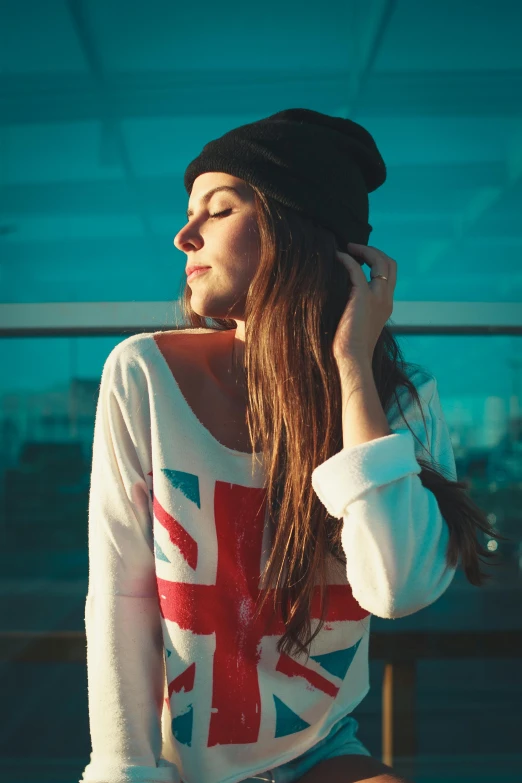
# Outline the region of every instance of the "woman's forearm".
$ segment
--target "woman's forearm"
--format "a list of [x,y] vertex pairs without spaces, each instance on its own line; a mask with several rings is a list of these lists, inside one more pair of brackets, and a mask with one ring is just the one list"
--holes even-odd
[[343,447],[347,448],[382,437],[392,434],[387,418],[380,401],[377,390],[370,360],[360,360],[353,358],[339,365],[342,394],[342,413]]

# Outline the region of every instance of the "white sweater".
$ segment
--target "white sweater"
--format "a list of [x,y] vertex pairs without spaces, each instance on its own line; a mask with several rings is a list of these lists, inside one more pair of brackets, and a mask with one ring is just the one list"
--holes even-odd
[[[251,619],[270,542],[264,519],[264,469],[261,462],[251,471],[251,456],[223,446],[206,429],[189,406],[151,333],[127,337],[112,350],[103,367],[95,424],[89,506],[89,581],[85,607],[89,711],[92,753],[81,780],[90,783],[232,783],[297,758],[328,734],[334,724],[358,705],[369,691],[368,649],[371,614],[392,619],[415,613],[440,598],[455,576],[444,560],[449,534],[434,495],[421,484],[416,456],[428,458],[394,408],[387,416],[393,434],[342,450],[315,468],[310,477],[314,491],[331,515],[343,520],[342,545],[348,562],[330,578],[328,619],[312,644],[310,660],[278,653],[275,646],[283,631],[281,618],[269,612],[254,625]],[[416,372],[411,377],[422,398],[428,438],[418,409],[400,398],[411,428],[453,480],[457,478],[453,452],[434,377]],[[311,627],[316,630],[319,614],[316,602]]]

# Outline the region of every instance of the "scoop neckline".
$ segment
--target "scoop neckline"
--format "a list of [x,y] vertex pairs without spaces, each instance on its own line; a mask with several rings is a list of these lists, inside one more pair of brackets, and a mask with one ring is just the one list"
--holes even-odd
[[262,458],[264,451],[245,452],[229,448],[225,444],[221,443],[199,419],[184,395],[164,355],[154,337],[155,334],[161,334],[164,332],[160,331],[151,333],[150,337],[156,353],[159,357],[164,368],[167,372],[171,379],[174,390],[181,402],[185,407],[195,426],[201,430],[207,439],[232,456],[236,456],[251,459],[254,455]]

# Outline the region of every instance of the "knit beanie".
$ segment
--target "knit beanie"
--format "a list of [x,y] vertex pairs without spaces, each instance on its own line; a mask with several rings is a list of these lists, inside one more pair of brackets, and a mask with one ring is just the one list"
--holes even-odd
[[184,176],[184,185],[189,196],[196,177],[205,172],[214,171],[227,173],[258,187],[268,196],[310,218],[333,232],[340,250],[346,251],[348,241],[366,245],[373,226],[368,223],[369,211],[368,193],[377,189],[386,179],[385,163],[371,134],[359,124],[351,120],[327,115],[313,110],[295,108],[281,111],[266,118],[235,128],[205,145],[201,153],[187,166]]

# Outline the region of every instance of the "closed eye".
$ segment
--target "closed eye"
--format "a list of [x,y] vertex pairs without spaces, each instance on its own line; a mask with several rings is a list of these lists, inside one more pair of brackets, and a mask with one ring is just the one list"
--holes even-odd
[[209,215],[210,218],[214,218],[223,216],[227,213],[231,212],[233,210],[231,209],[230,208],[223,211]]

